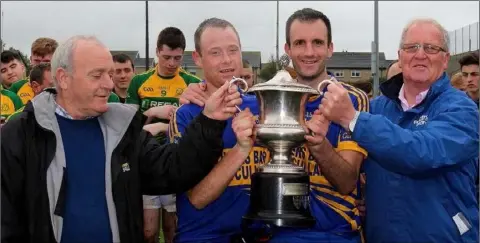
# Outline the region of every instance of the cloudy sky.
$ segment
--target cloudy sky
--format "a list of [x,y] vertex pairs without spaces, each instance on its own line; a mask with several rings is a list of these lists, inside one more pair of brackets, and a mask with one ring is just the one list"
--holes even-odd
[[[113,50],[139,50],[141,56],[145,57],[145,3],[141,1],[133,2],[39,2],[3,1],[0,6],[3,13],[1,26],[2,37],[8,47],[13,46],[27,53],[33,40],[42,36],[54,38],[60,41],[77,34],[90,34],[95,35]],[[185,33],[187,40],[187,50],[193,50],[193,34],[200,21],[210,17],[217,17],[227,19],[235,25],[240,35],[244,51],[262,51],[262,62],[268,61],[269,55],[275,55],[276,1],[264,2],[186,2],[150,1],[149,6],[150,22],[150,57],[154,57],[156,37],[161,30],[169,25],[179,27]],[[442,2],[438,1],[414,2],[388,2],[380,1],[379,6],[379,33],[380,51],[385,52],[387,59],[395,59],[402,29],[409,20],[419,17],[431,17],[439,21],[447,30],[452,31],[479,21],[479,5],[478,1],[462,2],[458,1]],[[296,2],[280,1],[279,37],[280,56],[283,52],[283,45],[285,41],[285,23],[289,15],[295,11],[304,7],[310,7],[324,12],[331,20],[335,51],[370,51],[374,35],[374,1],[354,2],[330,2],[324,1]],[[478,47],[478,24],[474,28],[470,28],[473,48]],[[461,48],[461,30],[457,35],[457,48]],[[464,49],[468,49],[468,38],[464,38]],[[468,37],[468,27],[462,35]],[[456,41],[452,38],[452,43]]]

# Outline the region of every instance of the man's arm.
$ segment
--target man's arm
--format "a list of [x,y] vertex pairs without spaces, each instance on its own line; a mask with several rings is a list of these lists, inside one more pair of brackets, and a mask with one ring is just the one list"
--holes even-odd
[[370,156],[383,167],[393,172],[408,175],[441,171],[469,160],[478,156],[479,142],[479,125],[478,109],[466,99],[451,100],[449,107],[434,117],[428,117],[423,129],[416,130],[406,129],[393,123],[383,115],[375,115],[362,112],[359,117],[354,129],[352,136],[357,143],[368,151]]
[[364,159],[364,154],[351,150],[345,150],[337,152],[332,146],[330,142],[326,139],[317,149],[309,150],[319,166],[322,173],[331,184],[336,188],[338,192],[345,195],[350,193],[355,189],[358,179],[361,164]]
[[162,146],[148,132],[142,131],[143,142],[139,158],[141,175],[142,193],[145,195],[160,195],[178,193],[184,192],[194,186],[208,174],[221,155],[223,148],[223,143],[222,139],[223,131],[226,125],[226,121],[219,121],[210,119],[203,114],[200,114],[190,123],[186,130],[185,135],[178,144],[169,144]]
[[[237,143],[232,150],[229,151],[213,169],[205,178],[190,191],[188,193],[188,197],[193,206],[198,209],[202,209],[220,196],[225,190],[242,164],[243,164],[250,152],[253,142],[250,138],[240,137]],[[252,129],[255,122],[255,120],[247,107],[247,110],[240,112],[231,125],[233,129],[242,129],[242,127],[240,126],[247,127],[251,124]]]
[[[347,194],[353,191],[357,184],[361,165],[367,153],[364,149],[360,148],[356,142],[352,141],[350,134],[340,128],[337,139],[338,143],[336,150],[326,138],[320,145],[313,147],[310,151],[320,168],[322,173],[331,184],[342,194]],[[369,111],[368,97],[365,93],[352,87],[346,87],[349,93],[349,95],[356,110],[365,112]]]
[[212,170],[205,178],[190,191],[188,193],[188,197],[193,206],[198,209],[202,209],[220,196],[229,184],[241,165],[242,165],[249,154],[249,150],[242,149],[238,144],[228,152]]
[[228,119],[232,117],[237,111],[236,106],[241,104],[242,100],[236,86],[230,86],[227,82],[213,93],[207,101],[204,109],[197,117],[192,120],[186,130],[185,135],[177,144],[171,144],[161,147],[153,140],[149,133],[142,131],[142,136],[148,136],[140,141],[143,141],[140,155],[142,179],[141,177],[142,182],[145,186],[144,195],[153,195],[179,193],[191,188],[206,176],[220,156],[223,149],[222,135]]
[[10,243],[23,242],[27,242],[28,231],[27,226],[28,222],[25,214],[27,210],[25,206],[24,187],[25,170],[23,145],[25,136],[22,132],[20,119],[5,124],[1,129],[1,213],[1,242]]

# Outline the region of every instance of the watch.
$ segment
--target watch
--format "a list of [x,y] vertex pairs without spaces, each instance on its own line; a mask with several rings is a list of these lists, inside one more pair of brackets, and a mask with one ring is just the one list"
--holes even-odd
[[360,112],[359,111],[355,111],[355,114],[353,118],[350,122],[348,126],[348,130],[351,132],[353,132],[357,121],[360,114]]

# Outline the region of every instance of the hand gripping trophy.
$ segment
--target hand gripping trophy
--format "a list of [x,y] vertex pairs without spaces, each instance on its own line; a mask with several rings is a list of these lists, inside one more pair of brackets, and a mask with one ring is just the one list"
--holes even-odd
[[[318,91],[306,85],[300,84],[285,69],[290,61],[286,54],[278,61],[282,68],[271,80],[256,85],[243,92],[252,92],[256,95],[260,109],[259,122],[256,127],[256,136],[257,142],[268,148],[272,153],[272,160],[260,167],[252,176],[250,205],[249,212],[243,217],[246,223],[262,222],[280,227],[309,227],[314,225],[315,221],[310,212],[309,203],[309,176],[303,167],[293,165],[291,155],[292,149],[305,143],[305,105],[310,95],[319,95]],[[247,87],[243,80],[235,78],[230,81],[232,84],[239,81],[243,83],[244,87]],[[319,87],[323,87],[324,81]]]

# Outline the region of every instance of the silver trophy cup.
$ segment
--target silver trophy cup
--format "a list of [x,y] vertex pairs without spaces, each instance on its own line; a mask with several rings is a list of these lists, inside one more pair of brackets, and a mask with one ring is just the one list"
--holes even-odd
[[[309,86],[300,84],[285,70],[280,70],[271,80],[251,87],[247,92],[252,92],[256,95],[260,109],[259,122],[256,127],[256,136],[257,142],[268,148],[272,154],[272,160],[260,167],[252,176],[250,206],[248,213],[244,217],[245,223],[261,222],[275,225],[279,227],[310,227],[316,222],[310,213],[309,204],[309,177],[304,168],[293,164],[291,156],[293,148],[300,146],[305,142],[305,106],[310,95],[319,95],[318,91]],[[234,79],[232,83],[238,81]]]

